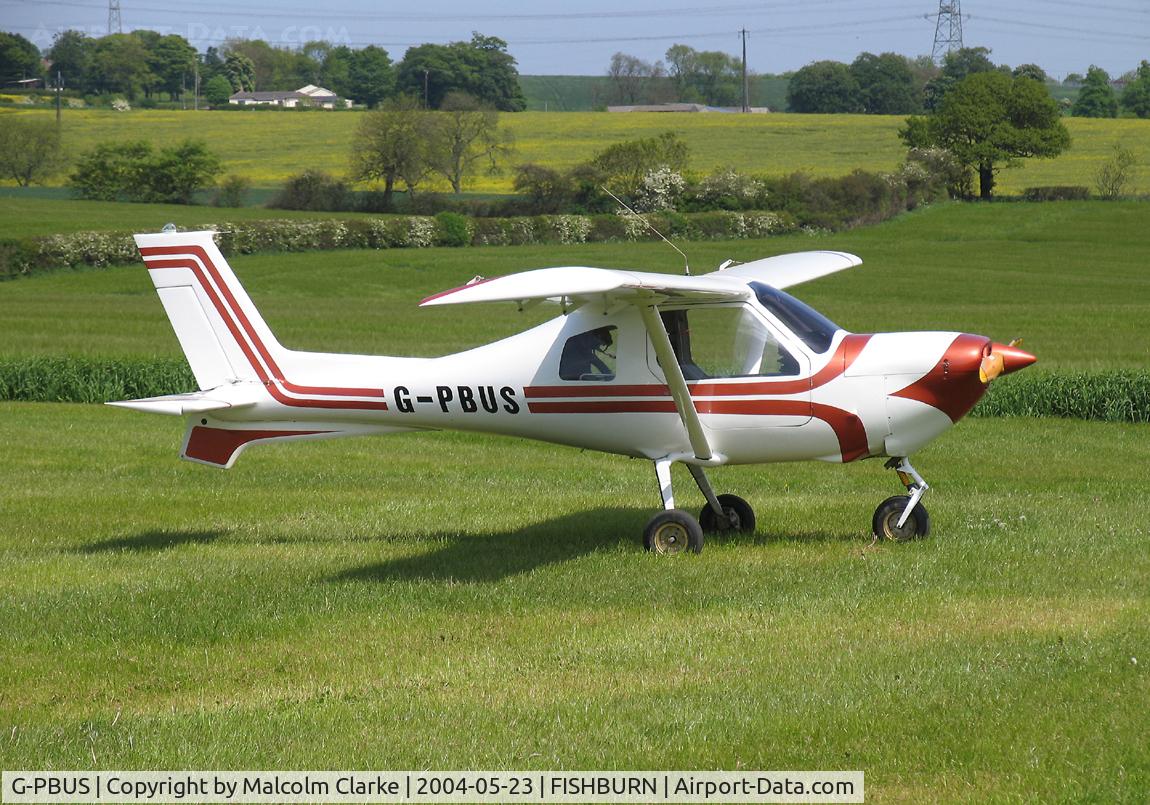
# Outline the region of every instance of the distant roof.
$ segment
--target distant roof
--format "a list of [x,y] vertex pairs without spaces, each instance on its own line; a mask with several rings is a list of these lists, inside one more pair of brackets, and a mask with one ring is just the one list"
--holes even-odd
[[[725,107],[709,106],[697,103],[668,103],[664,104],[630,105],[607,106],[607,112],[705,112],[728,113],[742,113],[742,107]],[[749,112],[754,113],[766,113],[771,111],[766,107],[750,107]]]
[[320,97],[329,96],[333,98],[337,95],[333,92],[325,88],[310,84],[309,84],[296,91],[299,93],[311,97]]
[[255,92],[241,91],[230,96],[230,99],[237,100],[271,101],[282,100],[298,99],[309,96],[302,95],[296,91],[265,91]]

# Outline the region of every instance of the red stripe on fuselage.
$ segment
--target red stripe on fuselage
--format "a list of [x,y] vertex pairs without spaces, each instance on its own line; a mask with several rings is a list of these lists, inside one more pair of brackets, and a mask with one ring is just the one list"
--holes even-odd
[[[693,397],[718,396],[745,396],[762,395],[779,396],[804,393],[827,384],[841,375],[852,365],[872,336],[868,334],[851,334],[844,337],[834,353],[821,370],[810,378],[790,380],[731,382],[696,381],[687,383]],[[524,394],[527,399],[550,398],[621,397],[648,397],[671,396],[666,384],[614,385],[583,385],[573,382],[568,385],[529,386],[524,388]]]
[[[153,247],[140,249],[149,270],[184,268],[191,270],[257,374],[275,399],[286,406],[340,409],[388,410],[387,402],[366,402],[335,400],[297,400],[286,396],[277,388],[277,384],[295,394],[368,397],[384,397],[384,390],[338,387],[303,386],[288,381],[216,268],[204,250],[195,246],[179,247]],[[200,262],[189,258],[164,260],[148,259],[157,255],[196,255]],[[204,273],[206,269],[227,301],[222,301]],[[249,340],[271,372],[270,376],[250,349]],[[236,325],[237,319],[244,336]]]

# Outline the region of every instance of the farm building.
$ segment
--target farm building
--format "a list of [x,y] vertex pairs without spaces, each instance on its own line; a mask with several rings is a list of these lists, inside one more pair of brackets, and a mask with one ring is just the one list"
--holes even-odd
[[328,109],[340,107],[351,107],[354,103],[349,99],[342,99],[330,90],[310,84],[292,91],[281,91],[237,92],[229,97],[229,103],[233,105],[268,105],[295,108],[299,106],[310,106]]

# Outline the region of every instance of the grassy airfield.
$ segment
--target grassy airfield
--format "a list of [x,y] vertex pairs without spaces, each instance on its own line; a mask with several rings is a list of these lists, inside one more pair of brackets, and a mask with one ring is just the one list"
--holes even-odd
[[[750,172],[780,175],[802,170],[814,176],[840,176],[859,168],[874,171],[892,171],[902,160],[906,150],[896,135],[904,116],[767,114],[759,115],[569,112],[527,112],[502,115],[500,119],[516,140],[515,162],[534,162],[554,167],[572,166],[614,142],[673,130],[691,147],[693,170],[706,173],[729,165]],[[350,145],[361,114],[349,112],[214,112],[66,110],[64,143],[77,154],[104,140],[146,139],[157,145],[171,145],[190,136],[206,140],[223,159],[227,172],[247,176],[257,188],[277,186],[306,167],[343,175],[347,170]],[[1150,194],[1150,122],[1145,120],[1065,118],[1073,146],[1055,160],[1026,160],[1021,167],[1001,172],[998,192],[1018,195],[1025,187],[1043,185],[1094,185],[1094,173],[1117,143],[1132,149],[1143,166],[1130,190]],[[483,192],[510,192],[512,177],[507,173],[495,176],[477,176],[468,190]],[[22,110],[0,109],[1,114],[54,120],[54,112],[46,109]]]
[[[180,422],[94,406],[0,403],[0,512],[0,768],[813,768],[866,770],[868,801],[1140,801],[1150,787],[1146,702],[1150,700],[1147,426],[1025,419],[965,421],[915,458],[929,482],[934,537],[909,545],[869,544],[873,506],[899,488],[878,461],[844,466],[805,464],[717,470],[715,483],[754,502],[761,526],[755,535],[712,539],[703,555],[668,561],[644,554],[637,537],[658,500],[649,465],[534,443],[451,433],[255,447],[229,472],[178,462]],[[1145,269],[1150,207],[1096,204],[938,206],[868,230],[824,237],[688,244],[696,272],[719,261],[814,247],[856,250],[867,264],[800,289],[802,296],[852,330],[951,327],[1006,338],[1021,334],[1046,368],[1146,367],[1150,286]],[[509,308],[451,312],[413,308],[420,297],[472,277],[562,262],[678,270],[666,246],[610,244],[580,247],[320,253],[237,258],[232,262],[286,344],[306,348],[437,354],[513,331],[529,322]],[[175,355],[178,348],[141,266],[57,274],[0,284],[2,354]],[[702,505],[685,472],[675,478],[686,506]]]

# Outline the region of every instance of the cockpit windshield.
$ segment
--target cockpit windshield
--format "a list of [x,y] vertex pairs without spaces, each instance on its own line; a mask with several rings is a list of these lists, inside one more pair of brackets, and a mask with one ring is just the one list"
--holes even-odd
[[822,354],[828,350],[839,327],[820,313],[789,294],[763,283],[753,282],[749,285],[755,292],[760,304],[798,337],[817,354]]

